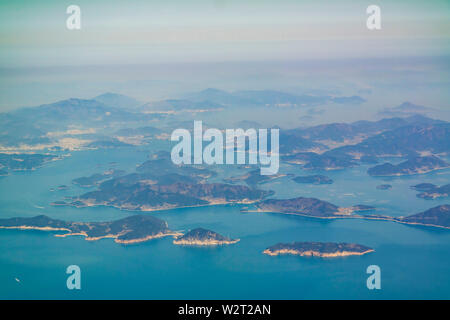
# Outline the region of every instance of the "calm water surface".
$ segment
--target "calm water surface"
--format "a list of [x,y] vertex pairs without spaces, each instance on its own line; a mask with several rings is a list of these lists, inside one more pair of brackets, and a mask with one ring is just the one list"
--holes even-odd
[[[379,221],[347,220],[327,221],[269,213],[241,213],[238,205],[169,210],[152,214],[167,221],[172,230],[186,230],[196,227],[208,228],[227,236],[242,239],[237,244],[218,248],[193,248],[173,245],[170,237],[135,245],[119,245],[108,239],[92,242],[84,241],[82,237],[55,238],[53,232],[0,230],[0,298],[16,299],[20,298],[41,299],[57,298],[68,299],[317,299],[415,299],[450,298],[450,231]],[[0,218],[44,214],[58,219],[81,221],[97,221],[118,219],[134,213],[106,207],[81,208],[50,207],[50,202],[91,190],[70,185],[72,179],[115,168],[133,172],[137,164],[146,160],[151,151],[149,147],[137,149],[131,148],[77,152],[61,161],[53,162],[33,172],[18,172],[0,179]],[[421,182],[448,183],[450,170],[425,175],[385,179],[371,177],[366,174],[367,166],[325,173],[336,182],[331,185],[316,186],[296,183],[285,177],[261,186],[261,188],[275,190],[278,198],[299,196],[316,197],[343,206],[362,204],[377,206],[379,213],[398,216],[416,213],[444,203],[444,200],[425,200],[417,198],[410,186]],[[364,256],[333,259],[307,258],[291,256],[271,257],[261,254],[265,248],[277,242],[314,241],[354,242],[373,247],[375,252]],[[82,290],[71,290],[66,289],[66,267],[73,264],[80,265],[82,274]],[[373,263],[381,267],[381,290],[371,291],[366,288],[366,268]],[[217,180],[226,174],[243,174],[242,170],[221,166]],[[293,166],[283,165],[280,171],[303,175],[310,174]],[[394,187],[390,190],[377,190],[375,186],[387,183]],[[63,184],[69,185],[70,189],[62,191],[49,190]]]

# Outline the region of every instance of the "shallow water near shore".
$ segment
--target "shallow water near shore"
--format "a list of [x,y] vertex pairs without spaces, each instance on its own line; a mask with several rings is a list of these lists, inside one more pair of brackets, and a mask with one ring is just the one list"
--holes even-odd
[[[242,213],[240,204],[217,206],[179,209],[148,213],[167,221],[171,229],[178,231],[199,227],[207,228],[241,241],[233,245],[210,248],[189,247],[174,245],[170,237],[133,245],[120,245],[109,239],[90,242],[79,236],[60,238],[53,237],[56,232],[0,230],[0,298],[7,299],[286,299],[450,299],[450,230],[403,225],[391,222],[348,219],[324,220],[270,213]],[[75,208],[50,206],[50,202],[93,189],[76,187],[70,183],[72,179],[115,168],[133,172],[136,166],[146,160],[152,149],[143,147],[75,152],[71,157],[50,163],[32,172],[16,172],[9,176],[0,178],[0,218],[45,214],[53,218],[75,221],[102,221],[119,219],[137,213],[108,207]],[[298,184],[286,177],[263,184],[260,188],[276,191],[275,197],[284,198],[299,196],[314,197],[342,206],[365,204],[377,207],[377,213],[398,216],[420,212],[448,201],[419,199],[410,186],[427,181],[439,185],[448,183],[450,171],[446,170],[423,175],[389,178],[374,178],[367,175],[367,165],[355,168],[323,173],[334,180],[334,185],[318,185]],[[376,251],[367,255],[330,259],[283,256],[270,257],[261,253],[264,249],[279,242],[295,241],[353,242],[373,247]],[[65,268],[74,264],[81,267],[81,290],[67,290]],[[381,290],[368,290],[366,286],[366,268],[373,264],[381,267]],[[301,175],[313,174],[283,163],[280,172]],[[246,171],[220,166],[218,180],[224,172],[242,173]],[[392,184],[392,190],[377,190],[376,186],[385,183]],[[69,190],[49,191],[63,184],[69,186]]]

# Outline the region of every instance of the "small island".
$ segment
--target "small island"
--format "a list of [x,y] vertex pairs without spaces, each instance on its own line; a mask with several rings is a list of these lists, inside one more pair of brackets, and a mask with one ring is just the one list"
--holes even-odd
[[293,243],[279,243],[264,250],[263,253],[267,255],[274,256],[287,254],[294,255],[314,257],[330,258],[357,255],[363,255],[374,251],[374,249],[363,245],[350,243],[315,242],[295,242]]
[[334,181],[330,178],[326,176],[322,175],[311,175],[309,176],[299,176],[292,179],[293,181],[297,183],[308,184],[318,185],[327,184],[332,184]]
[[375,188],[378,190],[390,190],[392,187],[392,185],[388,184],[383,184],[379,185]]
[[411,186],[411,189],[416,190],[421,192],[428,191],[432,190],[432,189],[436,188],[436,185],[429,183],[421,183],[413,186]]
[[450,164],[442,160],[435,156],[427,156],[423,157],[418,157],[412,158],[408,160],[397,165],[394,165],[390,163],[386,163],[371,168],[367,171],[369,175],[374,176],[399,176],[406,175],[421,174],[443,169],[450,168]]
[[427,200],[431,200],[440,198],[444,198],[449,197],[450,193],[450,184],[445,185],[441,186],[437,186],[433,184],[427,183],[423,183],[416,185],[411,187],[411,188],[420,192],[417,196],[417,197],[422,198]]
[[240,239],[232,239],[221,235],[213,231],[201,228],[196,228],[177,238],[173,242],[174,244],[181,245],[207,246],[223,245],[228,244],[232,244],[237,243]]
[[240,176],[232,177],[224,179],[225,182],[229,183],[244,182],[249,186],[254,188],[258,185],[262,184],[267,183],[276,179],[293,176],[292,174],[283,174],[265,175],[261,175],[260,173],[260,169],[256,169],[249,172]]
[[79,235],[85,237],[85,240],[92,241],[99,240],[105,238],[114,238],[116,243],[126,244],[137,243],[168,236],[178,236],[182,234],[170,230],[166,222],[153,216],[139,215],[134,215],[118,220],[107,222],[68,222],[61,220],[51,218],[43,215],[33,217],[0,219],[0,229],[38,230],[47,231],[54,231],[65,232],[54,235],[57,237],[63,237]]

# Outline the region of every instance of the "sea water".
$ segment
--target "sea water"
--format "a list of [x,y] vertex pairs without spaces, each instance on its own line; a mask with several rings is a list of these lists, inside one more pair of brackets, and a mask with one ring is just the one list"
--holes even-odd
[[[186,231],[196,227],[203,227],[240,240],[237,244],[211,248],[175,246],[169,237],[132,245],[119,245],[109,238],[90,242],[79,236],[60,238],[54,237],[55,232],[8,230],[0,230],[0,298],[5,299],[419,299],[450,299],[450,230],[404,225],[392,222],[349,219],[326,220],[271,213],[242,213],[240,204],[178,209],[147,213],[167,221],[172,230]],[[72,179],[115,168],[133,172],[138,164],[144,162],[153,149],[148,147],[73,152],[71,156],[48,164],[32,172],[14,172],[9,176],[0,178],[0,217],[27,217],[44,214],[54,218],[73,221],[108,221],[122,218],[137,213],[109,207],[74,208],[49,206],[51,202],[96,189],[78,187],[71,184]],[[298,184],[287,177],[276,179],[258,187],[275,191],[276,198],[315,197],[342,206],[365,204],[377,207],[376,213],[397,216],[413,214],[447,202],[446,200],[425,200],[416,197],[417,192],[409,187],[422,182],[429,182],[439,185],[448,183],[450,171],[445,170],[427,174],[392,178],[374,178],[366,174],[368,166],[325,172],[302,171],[298,166],[285,164],[281,161],[280,173],[291,173],[296,175],[325,174],[335,181],[331,185]],[[268,256],[261,253],[264,249],[278,242],[321,241],[358,243],[374,248],[375,252],[366,255],[329,259],[292,256]],[[70,265],[78,265],[81,269],[81,290],[67,290],[65,269]],[[369,290],[366,285],[368,266],[376,264],[381,268],[381,290]],[[246,171],[221,165],[216,181],[227,175],[239,175]],[[377,184],[392,184],[392,190],[376,190]],[[50,191],[62,184],[69,185],[69,190]]]

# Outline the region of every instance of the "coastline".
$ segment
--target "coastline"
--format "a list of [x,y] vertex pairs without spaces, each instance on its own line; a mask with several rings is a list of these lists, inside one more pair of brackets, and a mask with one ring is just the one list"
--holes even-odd
[[142,238],[138,238],[129,240],[121,240],[116,238],[114,241],[117,243],[124,244],[128,244],[139,243],[154,239],[170,236],[176,237],[181,235],[183,234],[175,232],[165,233],[160,233],[162,232],[159,233],[154,235],[150,235]]
[[124,233],[114,234],[108,234],[103,236],[93,237],[89,237],[86,232],[80,232],[72,233],[70,229],[64,228],[43,227],[39,227],[29,226],[24,225],[22,226],[16,226],[10,227],[0,226],[0,229],[6,229],[27,230],[50,231],[66,231],[69,233],[61,234],[56,234],[53,236],[62,238],[72,236],[83,236],[86,241],[97,241],[102,239],[113,238],[116,243],[125,244],[130,244],[143,242],[158,238],[169,236],[178,237],[184,234],[177,232],[172,232],[164,233],[160,232],[154,235],[149,235],[145,237],[127,240],[123,240],[117,239]]
[[66,228],[59,228],[49,227],[45,227],[29,226],[23,225],[21,226],[0,226],[0,229],[11,229],[26,230],[30,230],[49,231],[66,231],[71,232],[71,230]]
[[[98,207],[102,206],[106,207],[110,207],[126,211],[145,212],[151,212],[168,210],[188,208],[206,207],[209,206],[223,205],[244,204],[242,205],[252,204],[262,200],[261,199],[253,200],[244,199],[239,201],[216,201],[205,204],[186,206],[172,206],[150,207],[145,207],[132,208],[125,206],[120,206],[111,204],[103,203],[94,203],[84,202],[83,201],[83,205],[74,205],[70,203],[59,203],[53,202],[49,205],[57,207],[58,206],[62,207],[66,206],[78,208],[93,207]],[[80,200],[75,200],[81,202]]]
[[241,212],[249,213],[253,212],[264,213],[272,213],[289,215],[300,216],[309,218],[329,220],[336,219],[351,219],[374,220],[395,222],[407,225],[415,225],[429,227],[433,227],[437,228],[450,230],[450,227],[443,226],[439,225],[429,224],[417,222],[408,222],[400,220],[401,217],[379,216],[368,216],[360,215],[342,214],[338,214],[335,216],[317,216],[299,213],[295,213],[274,211],[266,211],[261,209],[251,210],[241,210]]
[[173,244],[179,245],[183,245],[204,246],[208,246],[225,245],[232,244],[236,243],[240,241],[240,239],[236,239],[220,241],[216,240],[178,240],[174,239]]
[[404,173],[386,174],[369,174],[370,176],[375,177],[391,177],[410,176],[424,174],[432,172],[437,171],[448,169],[450,168],[450,166],[446,166],[448,167],[441,167],[428,170],[418,170],[417,172],[409,173]]
[[374,249],[370,249],[362,252],[350,251],[339,251],[332,253],[320,253],[322,252],[312,250],[302,251],[291,249],[282,249],[273,251],[266,248],[262,253],[271,256],[275,256],[287,254],[303,256],[315,257],[330,258],[350,256],[356,255],[359,256],[375,251]]

